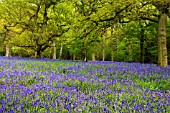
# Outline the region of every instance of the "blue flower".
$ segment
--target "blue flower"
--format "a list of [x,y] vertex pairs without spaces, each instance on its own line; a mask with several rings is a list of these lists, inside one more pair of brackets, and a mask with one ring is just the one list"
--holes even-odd
[[5,111],[5,109],[1,107],[0,109],[0,113],[4,113]]
[[104,110],[105,113],[107,110],[107,108],[105,106],[103,110]]

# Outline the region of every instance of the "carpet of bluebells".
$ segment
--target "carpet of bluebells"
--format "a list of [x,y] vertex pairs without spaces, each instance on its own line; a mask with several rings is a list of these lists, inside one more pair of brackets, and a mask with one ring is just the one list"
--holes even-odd
[[99,61],[93,62],[82,62],[64,61],[45,59],[38,59],[18,58],[14,57],[8,58],[4,57],[0,57],[0,113],[170,113],[170,65],[168,68],[158,67],[154,64],[127,63],[123,62],[103,62]]

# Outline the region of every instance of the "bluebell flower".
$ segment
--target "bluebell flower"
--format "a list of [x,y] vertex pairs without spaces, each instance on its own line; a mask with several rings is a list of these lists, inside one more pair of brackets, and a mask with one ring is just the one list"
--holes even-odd
[[0,109],[0,113],[4,113],[5,111],[5,110],[2,106]]
[[107,110],[107,108],[105,106],[103,110],[105,113]]
[[76,102],[74,102],[73,109],[75,109],[78,105],[78,103]]

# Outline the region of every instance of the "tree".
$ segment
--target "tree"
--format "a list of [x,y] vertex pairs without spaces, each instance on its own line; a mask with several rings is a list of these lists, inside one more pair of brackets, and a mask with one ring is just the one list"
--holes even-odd
[[[148,59],[155,62],[156,58],[150,58],[153,57],[158,56],[158,65],[160,66],[167,67],[167,53],[166,36],[168,36],[166,30],[167,16],[170,16],[170,5],[169,0],[150,0],[152,1],[144,0],[105,0],[73,0],[69,1],[65,0],[3,0],[0,4],[1,8],[0,12],[1,30],[1,37],[5,38],[5,44],[10,46],[8,47],[16,46],[20,47],[29,54],[35,53],[36,58],[41,57],[41,53],[44,52],[43,56],[45,56],[56,59],[56,54],[59,55],[59,50],[55,48],[60,48],[63,58],[70,58],[71,55],[75,59],[81,59],[86,62],[88,58],[94,60],[97,58],[101,60],[102,58],[101,54],[103,53],[103,59],[109,60],[126,61],[139,61],[142,63]],[[157,27],[158,41],[155,38],[156,31],[154,27]],[[158,54],[155,53],[157,52],[156,45],[158,48]],[[17,47],[13,47],[13,51]],[[157,46],[155,42],[158,42]]]
[[[94,1],[96,0],[89,0],[85,1],[81,0],[79,1],[75,1],[74,4],[75,4],[76,10],[78,13],[78,20],[76,20],[76,26],[74,26],[74,31],[79,32],[78,36],[76,36],[82,40],[82,56],[83,61],[87,61],[87,51],[89,43],[93,42],[93,40],[92,42],[88,36],[95,30],[97,25],[93,22],[88,20],[85,20],[86,17],[91,15],[95,13],[96,11],[96,7],[95,7],[97,2]],[[80,28],[82,29],[79,29]]]
[[[67,13],[64,9],[65,5],[64,7],[63,4],[58,1],[52,0],[35,0],[30,1],[26,0],[24,1],[20,0],[16,1],[9,0],[5,0],[4,3],[6,5],[12,6],[12,4],[17,4],[16,7],[16,11],[20,13],[18,14],[21,16],[9,14],[9,15],[14,17],[16,21],[13,21],[14,25],[19,26],[22,31],[21,33],[17,35],[13,41],[13,44],[16,46],[28,48],[35,50],[35,55],[37,58],[41,56],[41,52],[42,52],[47,48],[51,46],[55,37],[59,37],[60,36],[65,32],[69,30],[68,23],[65,21],[68,20],[66,13]],[[8,12],[10,12],[14,9],[12,7],[8,7]],[[22,40],[27,42],[24,43],[20,43],[23,41]],[[24,39],[26,38],[27,40]]]
[[[156,0],[154,1],[149,1],[148,3],[152,4],[154,6],[159,10],[158,21],[157,20],[158,24],[158,66],[160,66],[167,67],[168,65],[167,52],[166,37],[166,31],[167,19],[167,15],[169,15],[170,17],[170,9],[169,11],[170,6],[170,2],[167,0],[162,1],[160,0]],[[151,20],[154,20],[150,18],[148,18]],[[146,0],[145,2],[147,2]]]
[[[159,24],[159,28],[164,28],[164,29],[160,30],[158,30],[159,33],[158,38],[159,52],[158,59],[159,59],[158,62],[159,62],[158,65],[161,66],[167,67],[168,63],[167,62],[167,55],[166,38],[166,32],[165,30],[164,25],[166,25],[166,19],[165,15],[168,14],[169,16],[169,8],[170,4],[168,0],[162,1],[158,0],[152,1],[144,1],[146,0],[140,1],[128,1],[121,6],[119,5],[125,2],[120,0],[120,1],[116,3],[114,3],[114,1],[109,0],[111,1],[106,2],[102,7],[100,11],[104,9],[106,9],[107,10],[102,13],[98,12],[96,13],[98,14],[87,17],[91,20],[99,23],[100,22],[108,21],[119,22],[127,18],[129,14],[131,15],[130,20],[133,17],[137,18],[137,17],[141,17],[141,14],[145,16],[145,19],[154,20],[156,19],[154,19],[149,18],[155,15],[158,15],[153,13],[153,10],[159,10],[160,12]],[[149,14],[148,12],[148,8],[144,8],[146,9],[144,10],[137,9],[132,6],[136,6],[142,8],[147,5],[152,5],[151,8],[151,10],[149,7]],[[132,16],[132,14],[133,13],[129,13],[129,11],[134,12],[133,15],[135,16]],[[153,8],[152,6],[154,6],[158,9]],[[161,44],[159,41],[162,40]],[[109,8],[109,12],[108,10]],[[164,20],[164,24],[163,22]],[[162,55],[162,59],[161,57]],[[160,33],[161,32],[163,33]],[[162,35],[163,34],[165,35]],[[161,48],[163,49],[160,49]]]
[[158,29],[158,65],[160,66],[167,67],[168,65],[167,52],[166,37],[166,33],[167,17],[167,15],[168,13],[169,17],[170,17],[169,13],[170,15],[170,9],[169,11],[170,6],[170,2],[167,0],[163,1],[159,1],[153,2],[151,3],[161,12],[159,17],[158,26],[159,26]]
[[[17,5],[20,5],[18,4],[14,4],[14,1],[12,0],[7,0],[2,2],[0,4],[1,9],[0,12],[1,29],[0,33],[2,38],[3,38],[1,43],[4,43],[6,47],[6,56],[11,56],[11,51],[12,43],[11,45],[10,41],[12,38],[13,37],[17,34],[20,34],[22,32],[18,25],[17,26],[17,21],[20,21],[15,18],[17,15],[19,20],[21,17],[21,13],[18,9],[17,11]],[[13,10],[10,10],[10,8],[13,8]],[[13,4],[13,6],[9,5],[12,4]]]

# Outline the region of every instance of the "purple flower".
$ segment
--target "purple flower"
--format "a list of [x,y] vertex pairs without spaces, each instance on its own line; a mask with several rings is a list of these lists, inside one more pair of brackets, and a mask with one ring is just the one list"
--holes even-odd
[[6,102],[3,100],[1,100],[0,103],[4,106],[6,106]]
[[78,105],[78,103],[76,102],[74,102],[73,109],[75,109]]
[[48,112],[50,110],[48,104],[46,104],[45,107]]
[[114,80],[112,80],[112,84],[116,84],[117,83],[116,79]]
[[4,113],[5,112],[4,108],[1,107],[0,109],[0,113]]
[[11,109],[9,113],[16,113],[12,110]]
[[105,106],[103,110],[104,110],[105,113],[107,110],[107,108]]
[[170,94],[168,94],[168,100],[170,104]]

